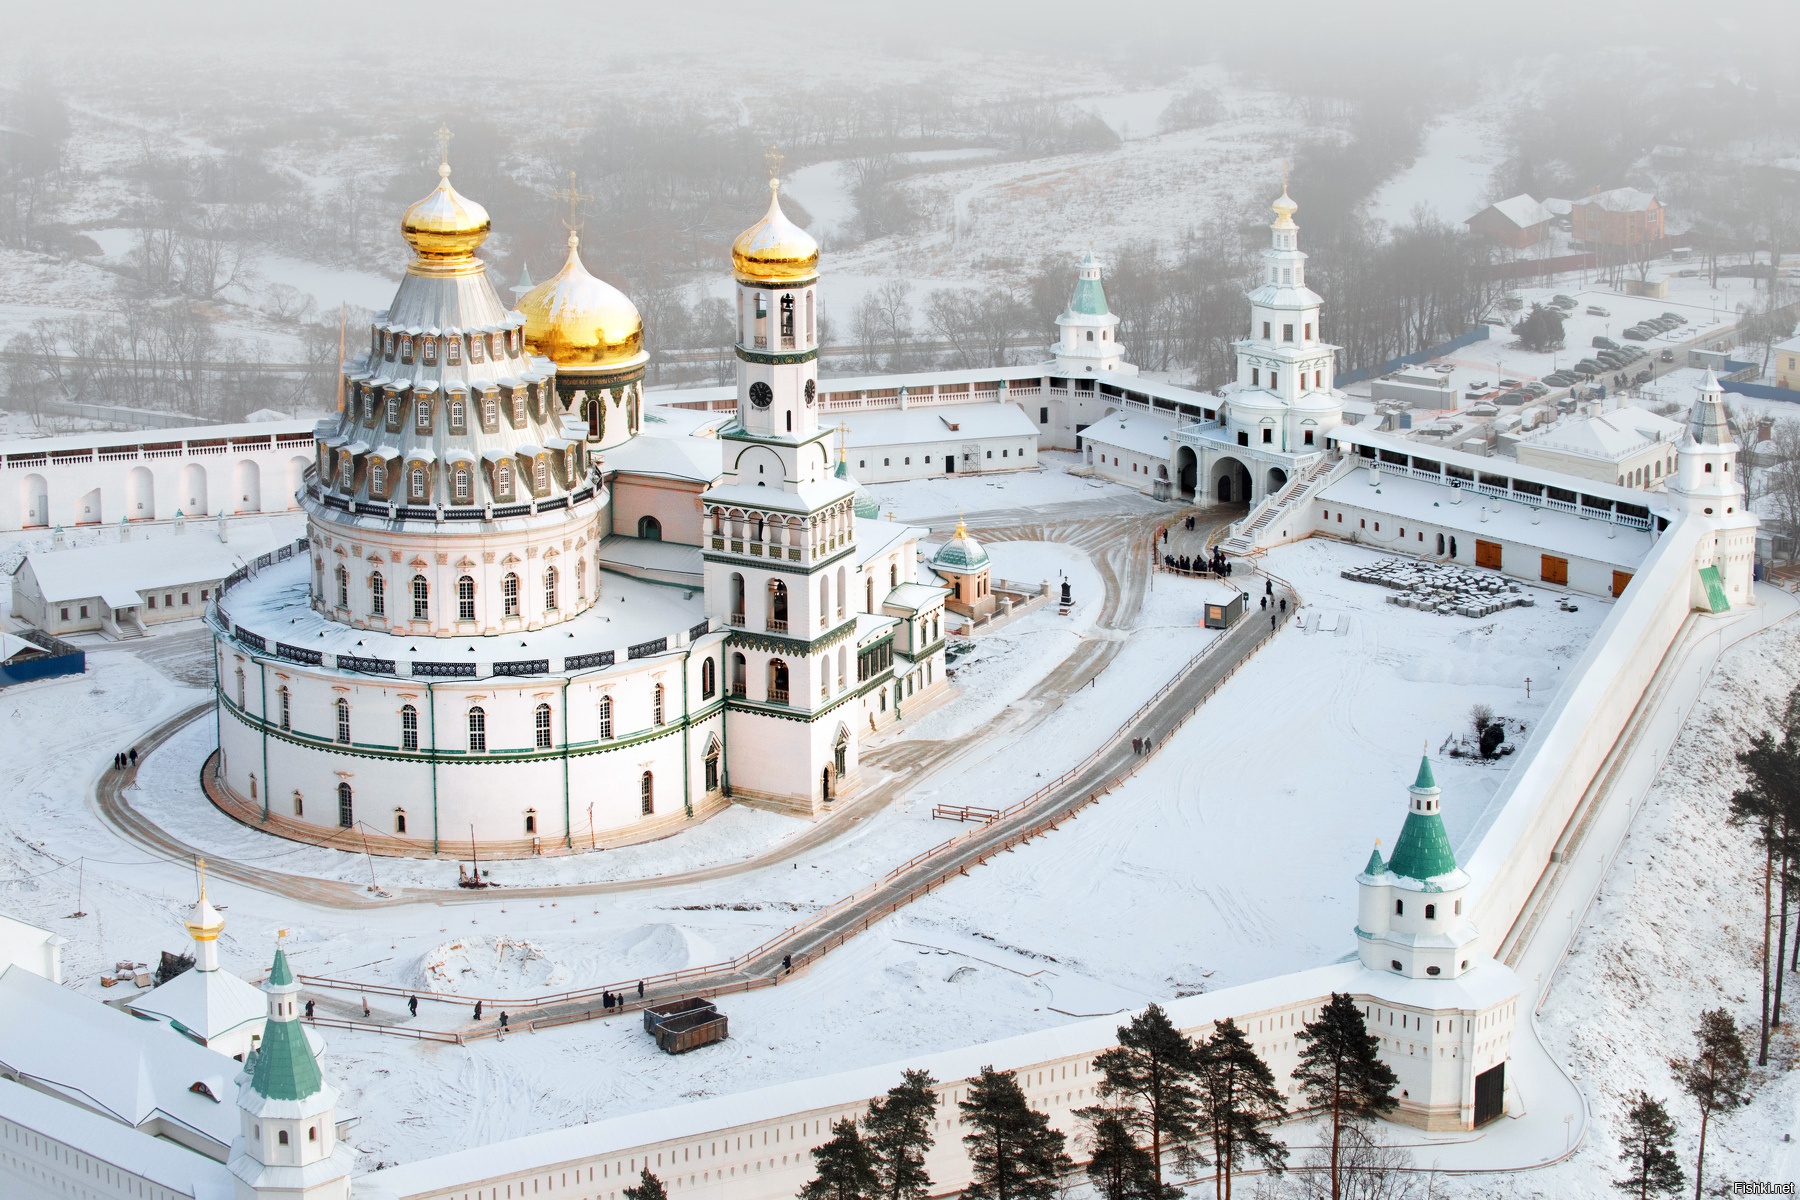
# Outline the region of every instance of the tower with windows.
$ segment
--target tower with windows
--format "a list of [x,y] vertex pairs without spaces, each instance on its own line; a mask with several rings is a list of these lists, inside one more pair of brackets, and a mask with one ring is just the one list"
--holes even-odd
[[1687,513],[1704,521],[1710,530],[1697,548],[1696,573],[1692,589],[1693,605],[1702,611],[1718,612],[1753,602],[1754,559],[1757,518],[1746,509],[1738,459],[1739,449],[1723,404],[1723,389],[1714,373],[1707,371],[1677,450],[1676,471],[1665,490]]
[[1384,862],[1378,845],[1358,880],[1360,896],[1357,935],[1360,959],[1367,968],[1422,979],[1455,979],[1472,968],[1477,929],[1463,913],[1469,878],[1457,865],[1440,812],[1441,794],[1428,758],[1423,758],[1410,792],[1409,811],[1391,857]]
[[269,978],[262,987],[268,1002],[261,1045],[250,1054],[236,1082],[241,1131],[232,1146],[227,1166],[235,1177],[238,1200],[281,1195],[289,1200],[350,1200],[353,1151],[340,1139],[335,1113],[336,1091],[323,1077],[300,1020],[300,990],[282,950],[278,946]]
[[755,751],[730,757],[732,793],[813,814],[855,767],[855,722],[847,716],[859,684],[841,652],[847,645],[854,659],[858,617],[850,586],[855,573],[854,484],[833,474],[827,431],[817,421],[817,325],[818,243],[786,217],[780,206],[778,181],[772,179],[769,209],[733,243],[738,400],[735,419],[721,431],[723,474],[702,497],[706,525],[703,551],[708,617],[731,630],[726,646],[727,744]]
[[1271,246],[1262,253],[1261,280],[1248,296],[1251,306],[1251,335],[1236,342],[1237,379],[1223,418],[1227,429],[1238,445],[1292,454],[1307,453],[1324,446],[1323,430],[1342,422],[1342,403],[1333,390],[1334,357],[1338,347],[1323,341],[1320,317],[1323,299],[1305,285],[1307,255],[1298,248],[1298,227],[1293,218],[1298,205],[1284,192],[1272,205]]
[[1059,340],[1052,348],[1055,371],[1074,375],[1113,372],[1136,374],[1136,367],[1123,361],[1124,349],[1118,338],[1119,317],[1111,313],[1102,283],[1100,265],[1090,251],[1079,264],[1076,284],[1068,306],[1056,319]]

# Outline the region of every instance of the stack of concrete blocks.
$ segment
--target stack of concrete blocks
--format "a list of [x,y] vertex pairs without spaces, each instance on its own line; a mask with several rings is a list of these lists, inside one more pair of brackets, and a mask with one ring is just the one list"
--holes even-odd
[[1388,588],[1400,593],[1389,597],[1389,602],[1403,607],[1442,614],[1481,618],[1511,607],[1535,605],[1535,600],[1517,583],[1488,572],[1473,571],[1454,565],[1396,558],[1383,560],[1368,567],[1343,570],[1342,577]]

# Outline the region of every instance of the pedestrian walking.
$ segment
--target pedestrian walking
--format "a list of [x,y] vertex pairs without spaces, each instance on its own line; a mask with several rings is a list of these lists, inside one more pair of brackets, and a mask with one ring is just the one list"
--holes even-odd
[[482,1019],[483,1001],[477,1000],[474,1009],[473,1019],[478,1022]]
[[308,999],[305,1004],[305,1015],[306,1019],[311,1020],[314,1015],[314,1007],[315,1003],[313,999]]
[[1277,619],[1275,615],[1271,613],[1271,626],[1272,632],[1276,627],[1277,623]]
[[1267,610],[1269,606],[1268,598],[1266,595],[1260,599],[1260,605],[1263,610]]
[[1133,749],[1134,755],[1141,755],[1142,751],[1142,741],[1141,737],[1133,737]]
[[411,1016],[416,1017],[418,1009],[418,1002],[416,996],[409,996],[408,1001],[409,1012]]
[[500,1040],[504,1040],[504,1036],[508,1027],[508,1014],[503,1010],[499,1015],[498,1020],[499,1036]]
[[783,961],[783,968],[788,973],[792,973],[792,959],[791,954],[784,954]]
[[371,1013],[368,1001],[365,994],[362,998],[362,1012],[365,1019],[370,1017]]
[[1284,596],[1279,603],[1280,610],[1284,615],[1287,610],[1287,601]]
[[1265,595],[1272,595],[1272,580],[1265,580]]
[[645,987],[643,982],[641,979],[637,984],[637,990],[638,998],[641,999],[645,996]]
[[132,747],[129,752],[129,765],[134,766],[138,757],[138,753],[135,747]]

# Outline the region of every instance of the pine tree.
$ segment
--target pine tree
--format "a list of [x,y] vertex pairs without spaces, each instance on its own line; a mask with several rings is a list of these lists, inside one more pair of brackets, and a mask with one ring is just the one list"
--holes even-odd
[[1715,1113],[1723,1114],[1746,1102],[1750,1070],[1748,1055],[1735,1021],[1726,1009],[1720,1008],[1703,1012],[1695,1033],[1697,1052],[1692,1058],[1678,1057],[1671,1065],[1681,1086],[1695,1101],[1700,1110],[1701,1120],[1696,1166],[1696,1200],[1701,1196],[1704,1155],[1709,1121]]
[[962,1192],[963,1200],[1048,1200],[1059,1193],[1059,1177],[1074,1165],[1064,1151],[1064,1134],[1050,1127],[1046,1115],[1031,1108],[1015,1077],[984,1065],[958,1106],[974,1131],[962,1137],[971,1157],[973,1183]]
[[1136,1126],[1141,1125],[1143,1118],[1132,1109],[1116,1105],[1091,1107],[1075,1110],[1075,1115],[1088,1123],[1091,1129],[1092,1153],[1085,1172],[1103,1200],[1172,1200],[1180,1195],[1180,1190],[1171,1186],[1165,1194],[1159,1192],[1151,1153],[1138,1143]]
[[1653,1195],[1674,1194],[1682,1190],[1684,1183],[1683,1172],[1672,1149],[1675,1127],[1662,1102],[1640,1090],[1627,1114],[1620,1160],[1627,1165],[1627,1177],[1613,1181],[1613,1187],[1632,1193],[1640,1200],[1646,1200]]
[[1331,1132],[1329,1166],[1332,1200],[1340,1200],[1339,1161],[1343,1130],[1348,1125],[1391,1110],[1398,1103],[1390,1094],[1399,1079],[1378,1057],[1379,1039],[1368,1033],[1363,1014],[1348,994],[1333,993],[1316,1020],[1306,1024],[1296,1036],[1303,1045],[1299,1065],[1293,1076],[1312,1107],[1322,1110],[1329,1117]]
[[1200,1135],[1198,1097],[1194,1082],[1200,1064],[1194,1043],[1176,1029],[1161,1006],[1152,1004],[1118,1030],[1119,1046],[1096,1055],[1095,1065],[1103,1077],[1095,1092],[1103,1099],[1120,1098],[1133,1106],[1144,1119],[1159,1195],[1162,1187],[1162,1162],[1165,1152],[1173,1151],[1179,1164],[1189,1167],[1205,1163],[1196,1146]]
[[1199,1048],[1199,1100],[1201,1120],[1210,1135],[1215,1165],[1215,1195],[1231,1200],[1233,1175],[1242,1160],[1254,1158],[1275,1174],[1284,1170],[1287,1151],[1265,1126],[1286,1116],[1286,1103],[1268,1065],[1261,1060],[1236,1022],[1228,1016]]
[[646,1166],[641,1172],[640,1181],[637,1185],[624,1187],[621,1192],[627,1200],[668,1200],[668,1194],[661,1180],[650,1172]]
[[934,1142],[931,1125],[937,1110],[936,1080],[926,1071],[906,1070],[901,1083],[890,1089],[885,1097],[873,1101],[863,1121],[868,1146],[873,1158],[877,1183],[873,1195],[879,1200],[923,1200],[933,1184],[925,1168],[925,1156]]
[[801,1200],[870,1200],[875,1195],[877,1184],[873,1155],[859,1133],[856,1121],[850,1117],[832,1123],[832,1139],[811,1151],[818,1173],[799,1193]]
[[1762,970],[1762,1009],[1757,1064],[1767,1065],[1771,1009],[1771,966],[1778,966],[1786,947],[1777,947],[1773,961],[1770,952],[1774,876],[1779,861],[1784,886],[1797,850],[1795,831],[1800,829],[1800,687],[1787,698],[1779,742],[1769,731],[1759,732],[1736,758],[1745,775],[1745,786],[1732,793],[1729,821],[1753,828],[1765,854],[1763,877],[1764,908]]

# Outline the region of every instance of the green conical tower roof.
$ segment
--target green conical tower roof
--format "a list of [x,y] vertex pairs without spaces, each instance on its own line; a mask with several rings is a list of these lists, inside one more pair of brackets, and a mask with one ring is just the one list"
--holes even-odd
[[1438,806],[1439,791],[1427,757],[1422,759],[1419,772],[1412,789],[1413,801],[1386,869],[1398,876],[1419,881],[1429,880],[1457,871],[1457,864]]
[[1365,874],[1372,876],[1378,876],[1384,873],[1387,869],[1380,852],[1379,842],[1372,850],[1370,859],[1365,869]]
[[[248,1067],[252,1089],[266,1099],[297,1101],[318,1093],[324,1086],[321,1072],[297,1016],[276,1016],[278,1002],[272,999],[261,1042]],[[290,997],[298,992],[284,952],[278,948],[268,981],[264,985],[264,991],[272,995],[285,989]]]
[[1080,272],[1068,310],[1071,314],[1099,316],[1108,315],[1109,309],[1096,263],[1090,251],[1084,258],[1081,265],[1085,269]]

